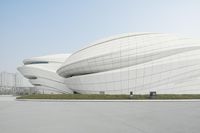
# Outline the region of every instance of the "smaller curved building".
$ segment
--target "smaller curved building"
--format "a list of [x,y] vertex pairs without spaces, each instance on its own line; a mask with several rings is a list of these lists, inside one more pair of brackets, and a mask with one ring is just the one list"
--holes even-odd
[[64,83],[64,78],[60,77],[56,72],[57,70],[61,65],[70,55],[71,54],[59,54],[55,55],[51,55],[38,57],[35,57],[28,59],[23,60],[24,66],[18,67],[18,69],[22,75],[28,79],[29,79],[30,83],[35,86],[39,89],[45,90],[58,93],[72,93],[72,92]]

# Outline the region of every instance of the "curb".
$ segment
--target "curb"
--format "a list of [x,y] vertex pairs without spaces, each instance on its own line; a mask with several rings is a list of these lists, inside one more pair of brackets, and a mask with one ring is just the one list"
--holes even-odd
[[179,100],[175,99],[159,100],[160,99],[156,100],[86,100],[68,99],[70,100],[63,99],[65,100],[59,99],[16,99],[16,101],[20,101],[35,102],[200,102],[200,99],[177,99]]

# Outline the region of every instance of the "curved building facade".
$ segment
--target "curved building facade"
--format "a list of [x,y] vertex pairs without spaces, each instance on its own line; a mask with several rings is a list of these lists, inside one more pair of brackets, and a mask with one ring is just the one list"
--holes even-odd
[[79,93],[90,93],[121,94],[129,94],[131,91],[135,94],[146,94],[151,91],[155,91],[160,94],[193,94],[200,93],[200,41],[188,38],[185,38],[174,35],[158,33],[130,33],[104,39],[91,44],[91,45],[76,52],[69,57],[57,71],[57,73],[65,79],[65,83],[69,89]]
[[34,57],[30,59],[23,60],[24,66],[20,67],[18,67],[18,69],[24,77],[28,78],[30,82],[30,83],[37,87],[38,89],[52,92],[61,93],[72,93],[72,92],[64,83],[64,78],[60,77],[56,72],[57,70],[61,65],[70,55],[68,54],[56,54],[58,55],[53,55],[37,57]]

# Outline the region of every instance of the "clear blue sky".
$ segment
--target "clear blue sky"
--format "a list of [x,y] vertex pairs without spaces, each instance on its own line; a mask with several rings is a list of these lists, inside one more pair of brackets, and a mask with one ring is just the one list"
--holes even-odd
[[200,37],[200,0],[123,0],[0,0],[0,71],[7,70],[5,71],[15,72],[17,66],[21,65],[24,58],[49,54],[64,53],[71,53],[86,45],[90,42],[106,37],[117,34],[129,32],[154,32],[175,33],[198,38]]

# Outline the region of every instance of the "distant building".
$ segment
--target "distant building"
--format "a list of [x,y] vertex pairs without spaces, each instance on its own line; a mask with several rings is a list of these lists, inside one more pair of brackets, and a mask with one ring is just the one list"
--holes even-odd
[[3,87],[7,88],[11,87],[22,86],[23,84],[23,80],[21,76],[20,78],[20,75],[16,73],[11,73],[7,72],[3,71],[5,72],[0,72],[0,86]]
[[18,94],[22,94],[37,93],[37,91],[32,85],[28,85],[25,81],[24,77],[17,73],[13,73],[7,72],[3,71],[5,72],[0,72],[0,94],[14,94],[12,95]]

